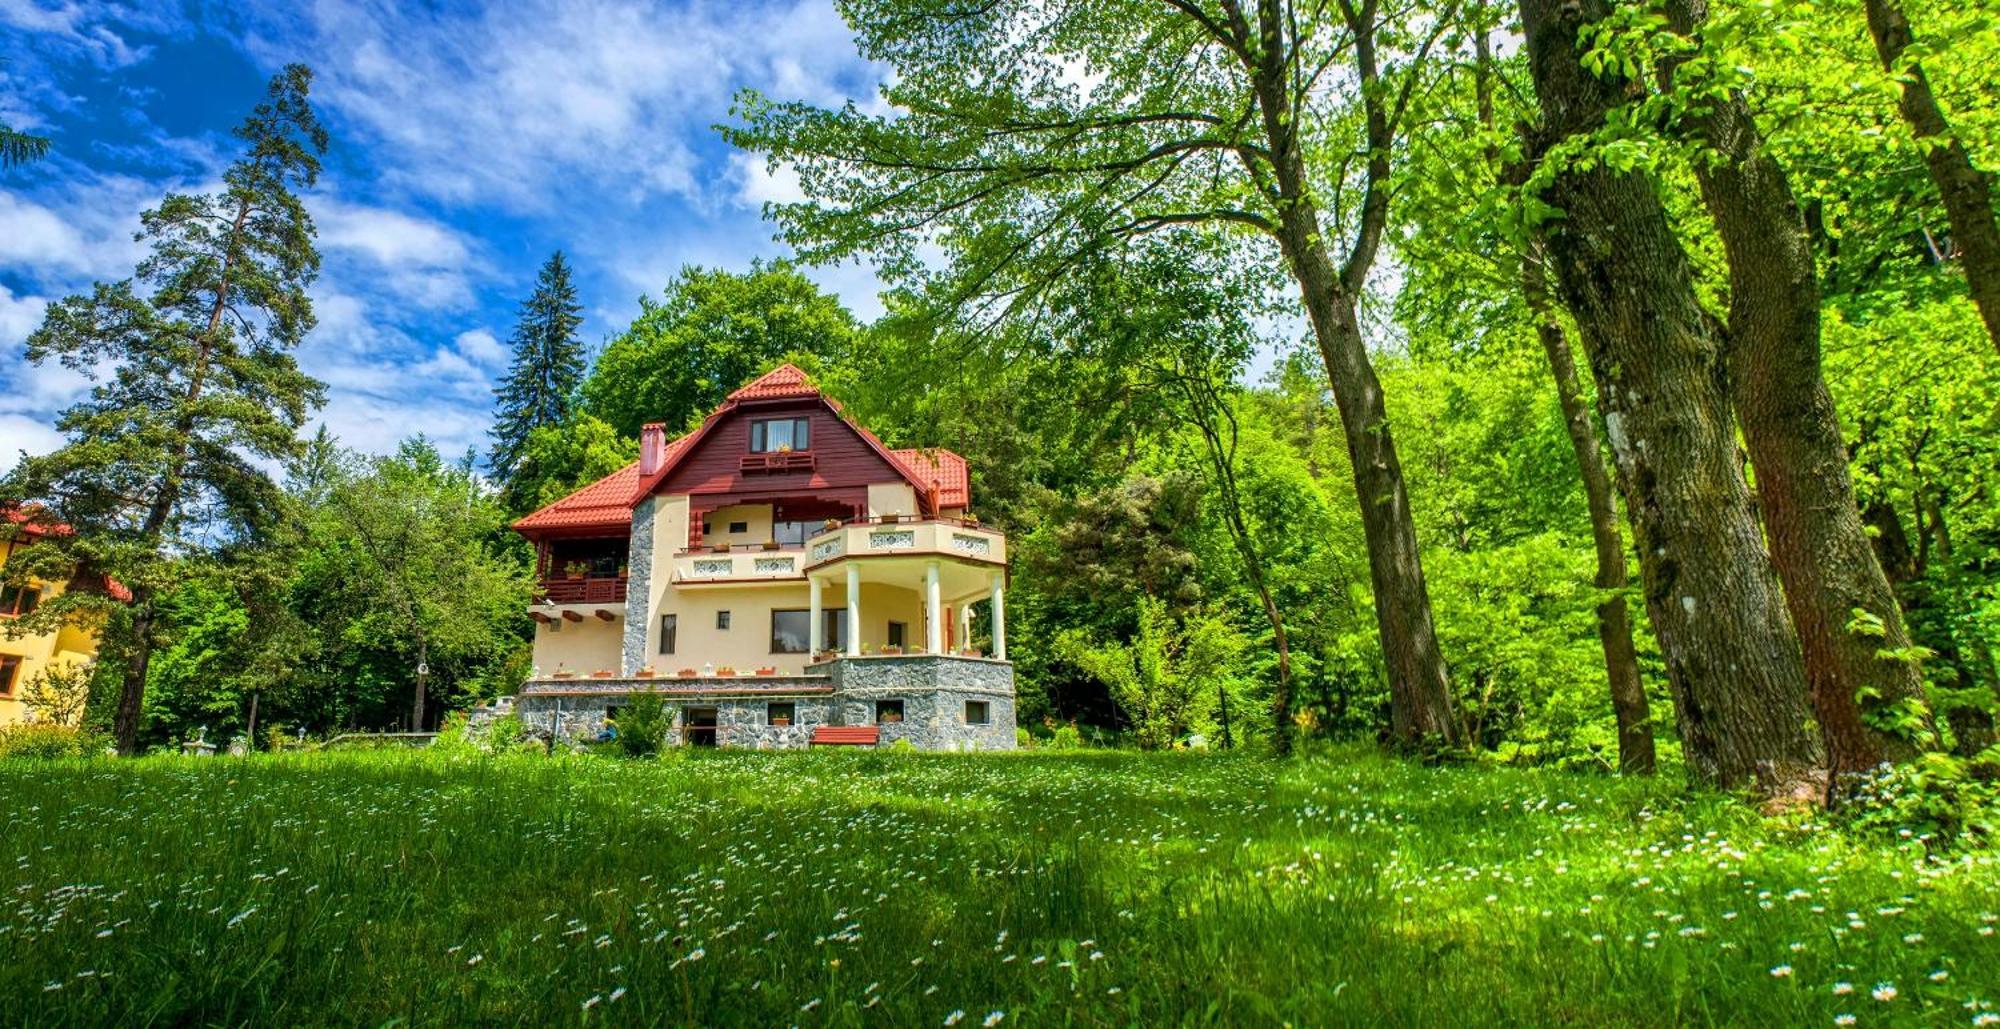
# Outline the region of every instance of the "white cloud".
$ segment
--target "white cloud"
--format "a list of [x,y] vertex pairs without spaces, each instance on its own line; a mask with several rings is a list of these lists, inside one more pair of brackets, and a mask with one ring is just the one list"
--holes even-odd
[[52,6],[33,0],[0,0],[0,23],[22,30],[51,36],[87,55],[100,67],[110,69],[128,66],[144,58],[151,48],[130,46],[107,22],[126,14],[101,5],[86,6],[63,0]]
[[0,414],[0,475],[11,471],[24,451],[33,456],[51,452],[62,444],[63,438],[51,425],[31,416],[15,414]]
[[762,156],[738,152],[730,156],[731,167],[738,180],[737,200],[747,206],[759,210],[767,203],[794,203],[802,201],[806,198],[796,167],[783,163],[773,170]]
[[455,339],[456,348],[467,360],[482,367],[494,368],[504,365],[509,359],[510,351],[496,339],[492,333],[482,328],[460,333]]

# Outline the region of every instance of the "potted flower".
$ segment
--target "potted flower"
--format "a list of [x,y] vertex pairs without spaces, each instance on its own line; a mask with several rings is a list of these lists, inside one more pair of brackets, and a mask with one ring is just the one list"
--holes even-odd
[[881,653],[886,656],[896,656],[903,654],[903,647],[899,645],[886,645],[881,649]]
[[677,675],[681,678],[689,679],[696,678],[698,674],[694,668],[689,668],[685,667],[678,670]]
[[959,655],[963,657],[979,658],[983,656],[981,651],[977,648],[973,647],[964,647],[959,650]]
[[781,454],[788,454],[793,452],[793,446],[789,443],[779,443],[774,451]]
[[725,540],[714,545],[714,550],[718,553],[729,553],[731,550],[731,543]]
[[976,527],[980,524],[980,518],[975,514],[969,511],[964,513],[962,520],[967,526]]
[[737,674],[733,667],[725,665],[717,668],[715,674],[719,677],[732,677]]
[[780,549],[781,545],[776,539],[767,539],[763,544],[764,551],[776,551]]
[[651,678],[655,677],[657,673],[654,667],[649,664],[643,666],[635,672],[635,677],[640,678]]
[[613,677],[613,671],[608,669],[596,669],[591,674],[591,678],[606,679]]
[[792,725],[790,717],[781,714],[771,717],[770,721],[770,725],[774,727],[784,727]]
[[573,679],[577,677],[575,671],[567,669],[566,666],[559,665],[556,671],[553,673],[552,678],[557,679]]
[[836,518],[828,518],[823,521],[822,527],[823,532],[831,532],[839,529],[842,525],[841,521]]
[[761,667],[756,669],[754,674],[758,676],[773,676],[777,675],[775,667]]
[[588,563],[581,561],[570,561],[564,567],[565,577],[571,580],[579,580],[584,578],[589,569]]

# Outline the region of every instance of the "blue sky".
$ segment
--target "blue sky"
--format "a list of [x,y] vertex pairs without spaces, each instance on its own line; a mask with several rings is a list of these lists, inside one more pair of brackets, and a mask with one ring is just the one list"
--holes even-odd
[[[822,103],[873,102],[881,70],[862,61],[829,1],[758,4],[610,0],[525,0],[493,5],[329,0],[237,4],[129,5],[87,0],[0,0],[0,121],[53,138],[50,159],[0,174],[0,471],[59,442],[49,423],[88,383],[63,369],[27,365],[23,345],[50,300],[132,272],[138,214],[169,191],[211,189],[232,156],[228,132],[260,97],[270,73],[295,60],[315,68],[314,100],[334,140],[322,181],[306,199],[318,222],[325,269],[314,292],[321,324],[298,353],[303,366],[329,385],[329,404],[316,416],[352,447],[379,452],[420,430],[453,454],[485,443],[493,384],[507,363],[505,341],[539,264],[557,247],[574,259],[592,345],[617,331],[685,263],[741,269],[755,256],[785,253],[759,215],[762,200],[793,195],[795,186],[722,143],[712,131],[740,87]],[[878,314],[875,279],[862,267],[812,272],[864,318]]]

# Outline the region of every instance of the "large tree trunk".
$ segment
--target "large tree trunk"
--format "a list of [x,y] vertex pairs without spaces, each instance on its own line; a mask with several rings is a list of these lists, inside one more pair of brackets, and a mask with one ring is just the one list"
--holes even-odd
[[143,701],[153,641],[153,591],[149,586],[133,587],[132,607],[135,613],[130,624],[131,638],[119,695],[113,718],[113,738],[118,753],[124,757],[137,754],[137,735],[143,709]]
[[[1853,490],[1842,429],[1821,370],[1819,288],[1805,225],[1783,170],[1765,148],[1745,101],[1735,95],[1714,99],[1692,120],[1720,160],[1694,162],[1697,181],[1725,248],[1730,283],[1727,365],[1735,406],[1756,475],[1761,512],[1803,655],[1812,703],[1835,777],[1910,758],[1935,737],[1919,671],[1913,660],[1878,656],[1888,650],[1907,654],[1911,645],[1897,600],[1868,540]],[[1669,17],[1677,31],[1693,36],[1706,18],[1706,0],[1669,0]],[[1858,611],[1874,616],[1881,634],[1850,629]],[[1903,725],[1885,731],[1875,724]]]
[[[1772,792],[1797,792],[1816,778],[1822,754],[1814,732],[1798,645],[1737,458],[1718,328],[1697,302],[1689,263],[1650,181],[1640,173],[1614,171],[1601,162],[1562,171],[1550,189],[1550,200],[1565,213],[1551,224],[1547,242],[1563,297],[1576,319],[1589,355],[1640,559],[1647,606],[1663,652],[1686,756],[1698,777],[1727,786],[1753,784]],[[1577,31],[1609,13],[1604,0],[1520,0],[1530,66],[1546,124],[1538,149],[1593,131],[1625,98],[1622,84],[1593,77],[1581,64]]]
[[1538,246],[1522,258],[1522,289],[1554,378],[1567,432],[1580,470],[1592,531],[1597,567],[1594,584],[1601,593],[1595,616],[1618,734],[1620,771],[1629,774],[1653,774],[1656,766],[1656,750],[1648,702],[1640,676],[1628,608],[1623,593],[1628,581],[1627,560],[1599,439],[1583,394],[1573,354],[1564,330],[1556,316],[1541,269],[1544,254]]
[[1940,193],[1971,294],[1995,346],[2000,349],[2000,224],[1996,224],[1993,197],[1993,176],[1973,166],[1969,153],[1953,133],[1919,62],[1902,60],[1914,40],[1911,27],[1897,0],[1865,0],[1867,21],[1884,69],[1902,79],[1900,110],[1917,139],[1932,178]]

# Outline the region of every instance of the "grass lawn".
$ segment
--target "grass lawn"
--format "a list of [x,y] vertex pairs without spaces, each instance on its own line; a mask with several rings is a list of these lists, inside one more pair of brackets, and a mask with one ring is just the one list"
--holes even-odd
[[719,753],[658,762],[380,753],[0,765],[0,820],[11,878],[0,922],[0,1022],[14,1024],[669,1022],[784,1024],[1160,1024],[1827,1023],[1971,1025],[2000,1001],[2000,863],[1989,854],[1926,862],[1919,846],[1860,843],[1828,830],[1762,821],[1738,803],[1674,786],[1536,771],[1418,768],[1357,748],[1307,762],[1113,753],[950,756]]

